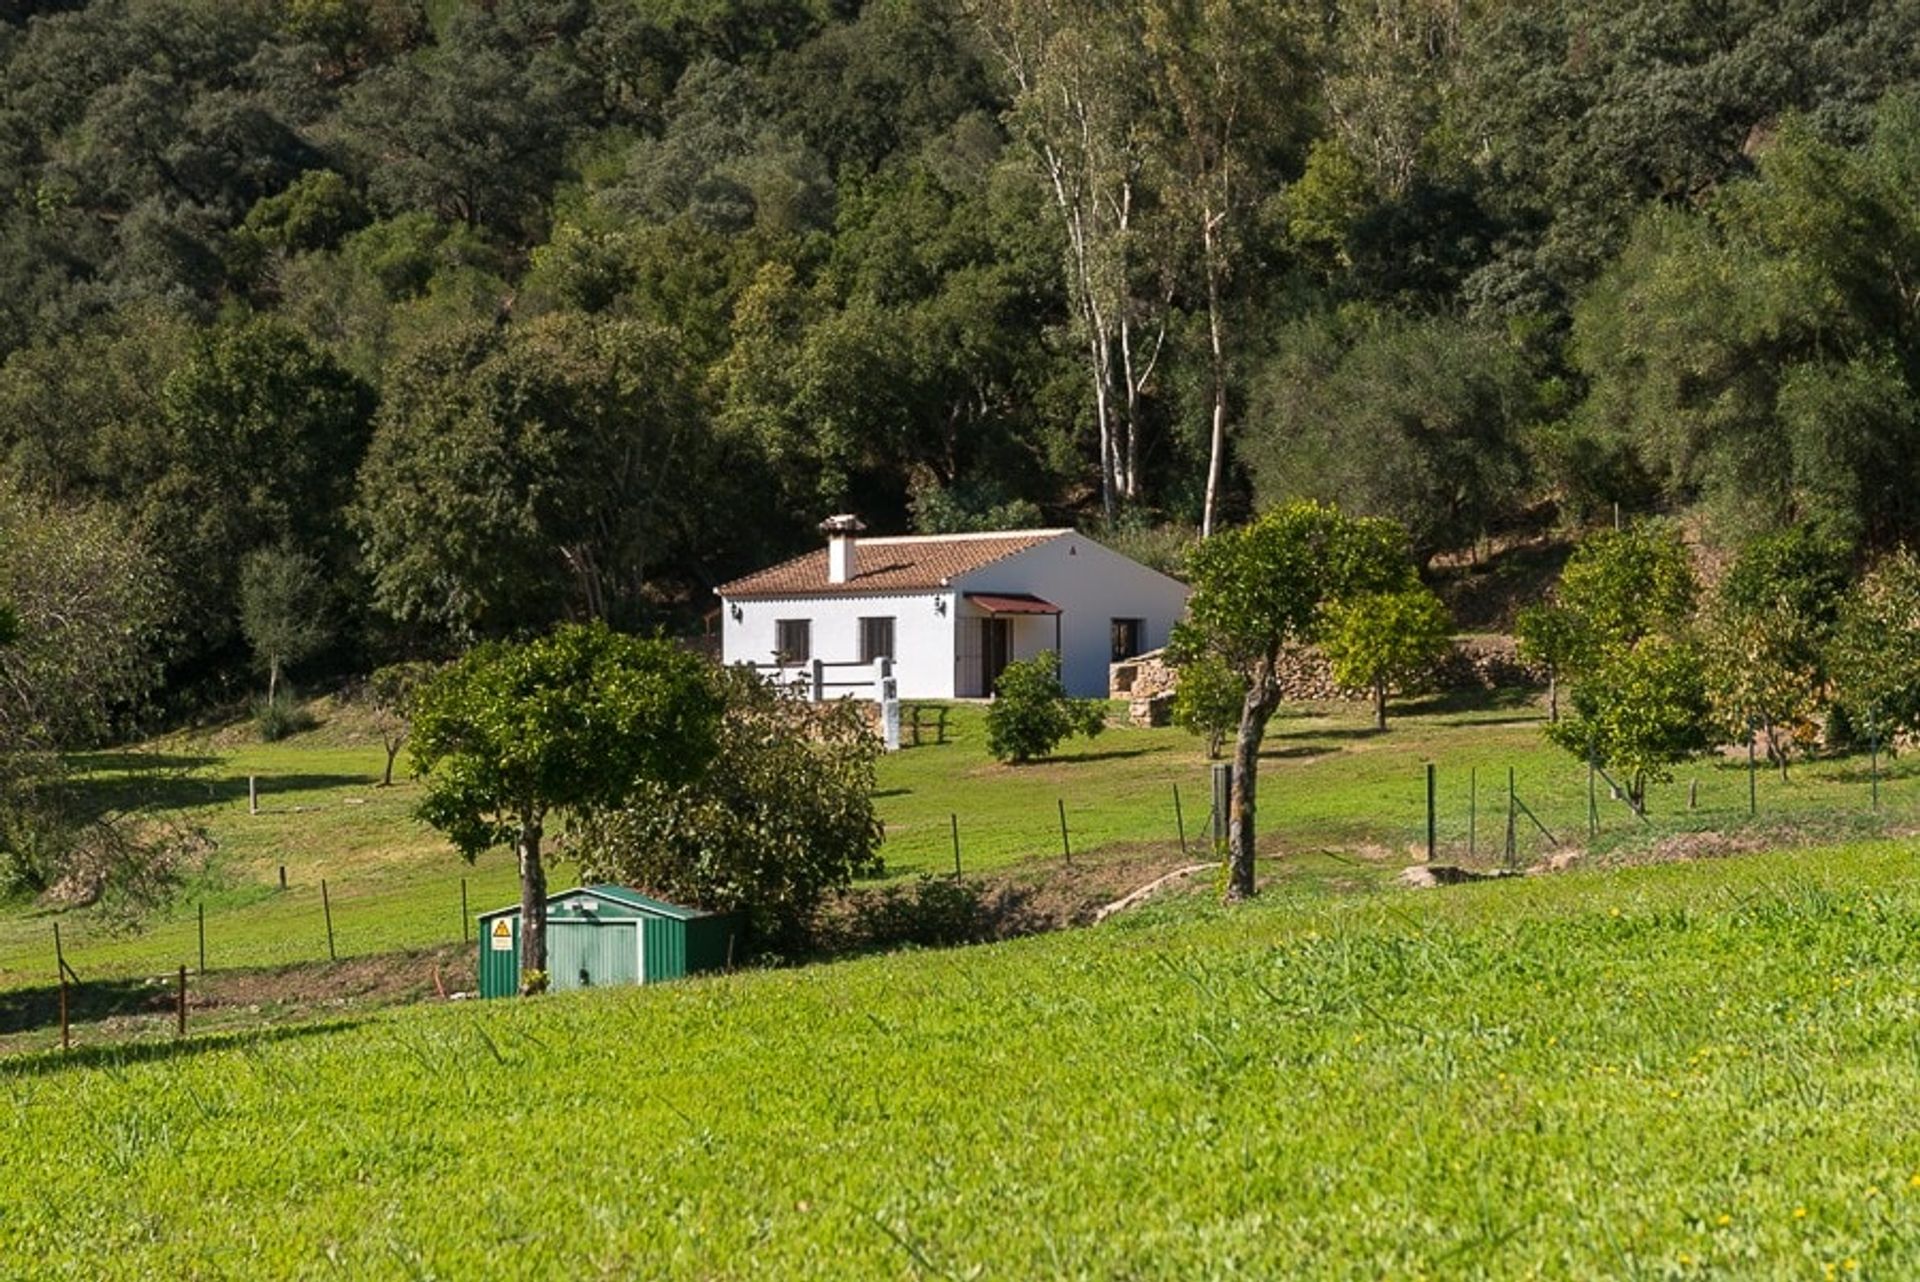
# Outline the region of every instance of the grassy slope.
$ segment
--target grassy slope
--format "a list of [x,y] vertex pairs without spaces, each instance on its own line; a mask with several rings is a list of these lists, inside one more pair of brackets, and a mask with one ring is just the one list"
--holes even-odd
[[1908,851],[1885,844],[1485,884],[1441,892],[1331,895],[1302,881],[1231,912],[1187,898],[1096,929],[1012,943],[531,1002],[442,1005],[272,1036],[0,1063],[0,1276],[175,1276],[1186,1277],[1751,1277],[1912,1276],[1920,1269],[1920,1159],[1909,1117],[1920,1074],[1920,898]]
[[[468,868],[437,836],[408,817],[418,791],[410,784],[373,789],[383,757],[376,736],[334,709],[322,730],[274,746],[224,740],[176,741],[155,748],[182,770],[164,789],[219,842],[213,875],[139,935],[120,937],[83,913],[63,919],[70,959],[85,977],[155,974],[195,960],[194,902],[207,901],[212,967],[263,966],[325,957],[319,882],[329,880],[338,948],[344,957],[442,944],[459,938],[460,878],[467,877],[473,910],[511,901],[518,892],[509,859],[497,853]],[[1288,854],[1325,849],[1366,854],[1382,866],[1397,867],[1423,850],[1423,763],[1440,763],[1442,846],[1449,857],[1466,853],[1469,770],[1479,772],[1478,850],[1495,852],[1502,838],[1505,768],[1516,766],[1521,794],[1560,837],[1581,836],[1585,821],[1585,771],[1541,738],[1537,708],[1495,701],[1470,708],[1428,703],[1381,737],[1367,732],[1364,708],[1336,707],[1276,720],[1263,771],[1263,849]],[[1069,745],[1056,760],[1013,770],[986,758],[981,709],[957,708],[952,742],[899,753],[882,763],[879,806],[887,825],[886,859],[894,876],[951,868],[950,815],[959,815],[965,869],[976,872],[1059,855],[1058,802],[1065,800],[1074,850],[1082,856],[1104,849],[1179,859],[1172,790],[1181,787],[1189,839],[1200,842],[1207,816],[1207,767],[1192,738],[1177,730],[1117,730]],[[1839,836],[1865,820],[1868,788],[1864,762],[1854,759],[1804,768],[1789,785],[1761,778],[1762,814],[1810,816]],[[1742,760],[1692,766],[1653,799],[1660,831],[1745,823],[1746,787]],[[0,990],[52,980],[51,916],[18,906],[0,914]],[[1920,761],[1900,761],[1885,789],[1888,815],[1911,822],[1920,793],[1911,783]],[[1638,823],[1603,795],[1603,846],[1646,839]],[[264,813],[247,814],[247,775],[261,778]],[[1701,809],[1685,812],[1685,780],[1699,779]],[[1522,853],[1536,857],[1545,843],[1522,823]],[[274,889],[281,864],[288,866],[291,891]],[[565,886],[574,871],[563,862],[552,881]]]

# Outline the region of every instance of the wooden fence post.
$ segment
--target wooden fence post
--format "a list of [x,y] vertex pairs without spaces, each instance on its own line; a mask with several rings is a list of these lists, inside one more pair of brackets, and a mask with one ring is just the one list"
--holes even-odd
[[198,929],[198,973],[204,975],[207,969],[206,952],[206,924],[204,900],[197,905]]
[[954,874],[957,879],[962,875],[961,848],[957,820],[957,813],[950,812],[950,823],[952,846],[954,862]]
[[1183,859],[1188,857],[1188,846],[1184,830],[1184,820],[1180,792],[1176,781],[1173,785],[1173,795],[1177,829]]
[[1072,864],[1072,858],[1067,821],[1063,798],[1058,798],[1057,800],[1064,861],[1070,868]]
[[187,969],[183,964],[178,968],[177,989],[177,1022],[176,1035],[183,1038],[186,1034],[187,1022]]
[[323,902],[323,912],[325,919],[329,957],[330,961],[337,961],[337,957],[333,927],[331,918],[329,888],[327,880],[323,878],[321,883]]

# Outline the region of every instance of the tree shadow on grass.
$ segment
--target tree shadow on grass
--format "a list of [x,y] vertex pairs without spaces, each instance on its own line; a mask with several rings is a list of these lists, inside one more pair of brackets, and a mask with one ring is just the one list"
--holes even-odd
[[1383,733],[1372,725],[1362,727],[1353,727],[1287,730],[1276,731],[1266,735],[1266,741],[1328,740],[1341,742],[1367,740],[1379,737]]
[[[1544,690],[1525,687],[1503,687],[1495,689],[1464,689],[1430,693],[1396,699],[1390,704],[1390,716],[1444,717],[1443,725],[1498,725],[1545,721]],[[1488,712],[1511,713],[1516,715],[1500,717],[1473,716]]]
[[1314,759],[1336,754],[1340,751],[1337,747],[1318,746],[1304,744],[1300,745],[1262,751],[1259,755],[1261,760],[1285,760]]
[[[142,811],[185,811],[247,801],[249,794],[247,776],[218,777],[189,773],[79,777],[67,782],[68,793],[81,817],[92,819],[108,814]],[[289,801],[286,794],[316,792],[351,787],[372,790],[378,781],[369,774],[315,774],[268,775],[259,779],[259,797],[262,810],[286,810],[303,803]]]
[[1051,756],[1043,759],[1046,764],[1068,765],[1134,758],[1145,755],[1152,750],[1145,748],[1134,748],[1130,749],[1119,749],[1097,752],[1084,752]]
[[289,1040],[344,1031],[358,1026],[362,1020],[339,1018],[237,1032],[223,1032],[166,1041],[144,1041],[85,1046],[66,1051],[54,1050],[28,1052],[11,1059],[0,1059],[0,1079],[42,1076],[82,1068],[107,1066],[117,1068],[139,1063],[158,1062],[209,1051],[246,1049]]
[[[172,987],[143,978],[87,981],[68,987],[69,1023],[93,1023],[118,1016],[162,1013],[172,1009],[175,999]],[[0,994],[0,1036],[58,1026],[60,989],[57,983],[35,987],[16,989]]]

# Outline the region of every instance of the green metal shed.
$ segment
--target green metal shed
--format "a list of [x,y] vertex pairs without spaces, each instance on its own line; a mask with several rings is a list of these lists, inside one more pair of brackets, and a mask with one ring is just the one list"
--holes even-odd
[[[621,886],[595,884],[548,897],[548,980],[551,991],[652,983],[725,967],[731,960],[741,930],[739,917],[672,905]],[[521,911],[518,904],[479,915],[479,991],[482,998],[514,996],[519,990]]]

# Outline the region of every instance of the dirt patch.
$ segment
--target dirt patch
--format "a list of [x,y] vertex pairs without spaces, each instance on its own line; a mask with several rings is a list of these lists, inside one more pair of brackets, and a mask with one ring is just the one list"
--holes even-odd
[[1397,883],[1410,888],[1423,889],[1482,881],[1503,879],[1520,875],[1517,871],[1500,869],[1488,870],[1472,870],[1456,865],[1410,865],[1396,879]]
[[1055,862],[1030,864],[986,875],[962,877],[926,875],[912,881],[856,888],[826,904],[815,921],[815,957],[822,958],[910,945],[934,946],[994,941],[1093,924],[1110,905],[1192,863],[1175,851],[1146,844],[1112,846],[1095,855],[1077,856],[1071,865]]
[[[189,1034],[304,1022],[327,1016],[450,997],[474,988],[476,952],[473,946],[459,946],[358,957],[335,962],[192,974],[186,979]],[[177,1027],[177,973],[153,977],[83,981],[68,992],[72,1038],[76,1047],[174,1037]],[[59,987],[45,986],[0,993],[0,1054],[52,1047],[59,1043]]]

